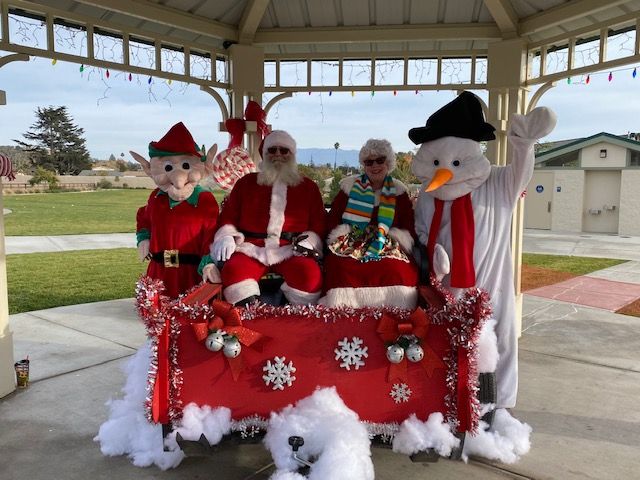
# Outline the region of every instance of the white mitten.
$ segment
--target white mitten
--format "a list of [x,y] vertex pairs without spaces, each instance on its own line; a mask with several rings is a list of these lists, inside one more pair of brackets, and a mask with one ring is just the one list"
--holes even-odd
[[545,107],[538,107],[525,115],[513,114],[509,122],[509,127],[507,133],[508,137],[517,137],[530,140],[534,143],[539,139],[548,135],[555,127],[557,121],[557,117],[553,111]]
[[221,276],[219,270],[215,264],[211,263],[204,266],[202,275],[203,281],[214,283],[221,283]]
[[150,252],[149,253],[150,247],[150,240],[146,239],[141,241],[140,241],[137,248],[138,248],[138,254],[140,261],[142,261],[146,260]]
[[434,250],[433,261],[433,270],[435,274],[438,281],[442,280],[444,276],[450,273],[450,260],[448,255],[444,248],[440,244],[436,243]]
[[210,248],[210,254],[212,258],[216,261],[227,261],[236,250],[236,244],[234,238],[230,235],[226,235],[214,241]]
[[[301,247],[305,249],[313,250],[315,248],[314,246],[309,239],[310,238],[305,238],[305,239],[298,241],[296,244]],[[303,254],[299,252],[294,249],[294,252],[293,252],[295,256],[303,256]]]

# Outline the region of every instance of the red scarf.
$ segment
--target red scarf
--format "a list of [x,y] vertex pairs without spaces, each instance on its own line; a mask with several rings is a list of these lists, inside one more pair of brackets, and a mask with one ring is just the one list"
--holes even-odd
[[[467,288],[475,286],[476,282],[474,265],[473,260],[475,229],[473,211],[470,192],[464,196],[453,200],[451,207],[451,236],[452,240],[451,277],[450,286],[457,288]],[[437,237],[440,230],[444,202],[434,197],[434,204],[435,208],[430,228],[427,246],[428,257],[431,263],[430,270],[433,275],[433,256]]]

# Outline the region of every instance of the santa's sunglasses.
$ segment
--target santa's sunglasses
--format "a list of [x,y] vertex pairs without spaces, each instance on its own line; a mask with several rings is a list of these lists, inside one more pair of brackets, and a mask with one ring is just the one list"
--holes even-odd
[[286,155],[290,153],[290,149],[286,147],[269,147],[267,150],[268,153],[274,155],[272,154],[276,154],[279,151],[281,155]]
[[376,164],[381,165],[385,163],[386,161],[386,157],[377,157],[379,158],[371,159],[367,159],[363,161],[364,165],[368,167],[373,166],[375,162]]

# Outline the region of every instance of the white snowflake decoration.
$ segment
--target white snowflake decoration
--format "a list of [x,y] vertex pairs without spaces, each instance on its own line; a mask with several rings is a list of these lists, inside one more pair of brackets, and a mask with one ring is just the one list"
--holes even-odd
[[408,385],[404,383],[399,384],[394,384],[389,394],[393,399],[395,403],[408,402],[412,392]]
[[263,365],[263,371],[267,373],[262,377],[268,387],[272,383],[272,390],[284,390],[285,383],[289,388],[296,379],[296,378],[292,373],[296,371],[291,360],[286,365],[285,363],[286,357],[279,357],[275,356],[273,365],[269,359],[264,367]]
[[351,366],[354,366],[357,371],[360,366],[364,366],[365,362],[361,359],[369,357],[367,351],[369,347],[363,346],[363,340],[357,337],[352,337],[351,343],[345,336],[344,339],[338,342],[338,347],[334,351],[336,355],[334,360],[342,360],[339,366],[347,370],[351,370]]

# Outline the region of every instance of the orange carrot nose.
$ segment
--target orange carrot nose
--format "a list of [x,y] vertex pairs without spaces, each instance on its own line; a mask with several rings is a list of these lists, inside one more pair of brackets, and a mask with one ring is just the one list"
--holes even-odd
[[426,187],[425,192],[429,192],[434,190],[438,188],[448,182],[454,176],[452,172],[447,169],[442,168],[436,170],[435,174],[428,186]]

